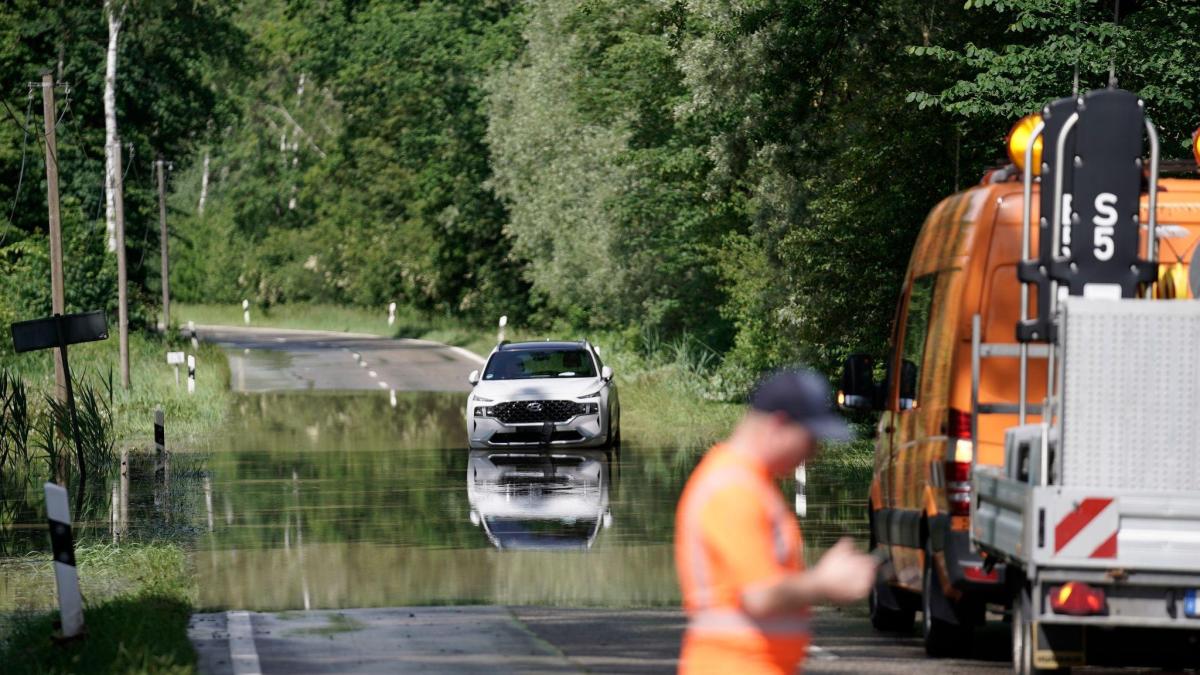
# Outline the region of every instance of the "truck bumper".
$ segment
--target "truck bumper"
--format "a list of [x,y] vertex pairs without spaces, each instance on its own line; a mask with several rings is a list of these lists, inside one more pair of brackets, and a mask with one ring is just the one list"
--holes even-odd
[[949,516],[938,516],[930,520],[931,543],[935,552],[943,554],[948,584],[964,598],[976,599],[985,602],[1003,603],[1008,601],[1010,594],[1007,587],[1006,566],[1000,562],[988,569],[980,553],[971,551],[969,531],[954,531],[949,528]]

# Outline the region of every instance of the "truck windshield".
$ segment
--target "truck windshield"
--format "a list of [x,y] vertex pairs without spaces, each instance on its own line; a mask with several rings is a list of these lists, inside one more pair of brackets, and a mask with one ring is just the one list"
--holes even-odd
[[585,349],[563,349],[503,351],[495,353],[487,365],[483,380],[502,380],[544,378],[587,378],[596,376],[596,372],[592,359]]

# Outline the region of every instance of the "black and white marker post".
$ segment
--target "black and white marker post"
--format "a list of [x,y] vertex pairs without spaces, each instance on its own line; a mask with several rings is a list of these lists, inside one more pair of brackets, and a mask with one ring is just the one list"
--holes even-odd
[[53,554],[53,563],[59,600],[61,623],[61,638],[68,639],[79,637],[83,633],[84,625],[82,602],[73,546],[70,509],[66,488],[53,483],[46,483],[44,487],[51,542]]
[[155,505],[165,516],[169,523],[170,518],[169,503],[169,482],[170,470],[169,455],[166,450],[165,439],[165,416],[162,407],[158,406],[155,410],[154,419],[154,436],[156,460],[155,465]]
[[187,390],[189,394],[194,394],[195,390],[195,374],[196,360],[194,355],[187,355]]

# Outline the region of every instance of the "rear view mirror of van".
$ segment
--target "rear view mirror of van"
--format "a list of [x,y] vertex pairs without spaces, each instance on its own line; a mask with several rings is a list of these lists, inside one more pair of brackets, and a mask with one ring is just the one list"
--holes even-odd
[[838,404],[841,408],[849,410],[873,410],[878,408],[878,394],[879,388],[874,379],[874,360],[871,356],[863,354],[853,354],[844,361],[840,388],[838,394]]

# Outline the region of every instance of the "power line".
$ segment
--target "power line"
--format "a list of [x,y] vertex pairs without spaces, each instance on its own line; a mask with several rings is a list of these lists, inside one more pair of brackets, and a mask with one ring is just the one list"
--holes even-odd
[[[8,219],[9,226],[15,229],[15,225],[13,221],[18,203],[23,183],[23,174],[25,169],[27,152],[27,143],[29,134],[27,127],[23,127],[25,130],[22,143],[22,153],[18,181],[13,200],[13,204]],[[27,123],[31,111],[33,100],[32,91],[28,97],[27,109],[25,115],[25,119]],[[0,245],[3,245],[6,241],[8,233],[7,230],[0,239]]]

